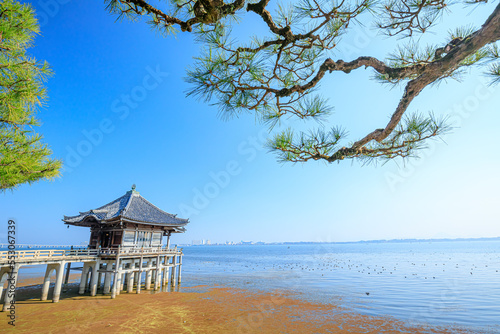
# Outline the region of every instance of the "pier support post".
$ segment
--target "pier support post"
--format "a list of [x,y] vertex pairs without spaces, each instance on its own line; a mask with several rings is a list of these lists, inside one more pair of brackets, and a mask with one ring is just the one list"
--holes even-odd
[[181,276],[182,260],[182,255],[180,255],[179,258],[178,268],[177,271],[178,271],[177,276],[177,282],[180,286],[181,282]]
[[128,282],[127,277],[127,273],[122,273],[121,276],[121,280],[120,291],[123,291],[126,284]]
[[146,270],[145,286],[145,290],[150,290],[151,282],[151,269],[147,269],[149,270]]
[[137,278],[136,283],[137,281],[136,293],[139,294],[141,289],[142,279],[142,273],[143,259],[142,254],[140,259],[139,266],[139,270],[137,274]]
[[139,280],[139,272],[135,272],[133,273],[134,277],[134,281],[136,285]]
[[163,285],[167,285],[169,284],[169,280],[168,279],[170,276],[170,268],[167,262],[165,265],[165,277],[163,277],[163,283],[164,281]]
[[162,266],[161,272],[162,270],[161,285],[163,286],[165,285],[166,271],[166,267],[164,263]]
[[[79,294],[81,295],[85,293],[86,283],[87,285],[88,274],[89,268],[89,264],[88,262],[84,262],[84,264],[82,270],[79,288]],[[66,277],[67,279],[67,274]]]
[[142,271],[139,271],[138,274],[136,284],[136,293],[139,294],[141,290],[142,280]]
[[[3,309],[4,312],[8,311],[8,310],[11,306],[11,301],[15,300],[15,296],[14,295],[17,284],[18,274],[20,266],[21,265],[17,264],[10,270],[9,271],[9,277],[7,278],[8,284],[7,290],[5,291],[5,295]],[[11,290],[11,287],[13,287],[14,291]]]
[[171,274],[170,281],[172,287],[174,287],[176,284],[175,278],[176,264],[176,258],[175,254],[172,258]]
[[160,276],[161,272],[159,268],[155,270],[155,274],[154,289],[155,291],[160,289],[161,283]]
[[114,280],[112,289],[111,294],[111,298],[113,299],[119,294],[119,290],[121,286],[121,277],[122,271],[121,273],[122,268],[122,264],[120,260],[118,258],[115,267]]
[[122,288],[121,288],[123,292],[127,287],[128,289],[129,274],[128,272],[124,272],[122,275]]
[[135,273],[133,272],[129,272],[128,274],[127,291],[128,293],[132,293],[133,292],[134,282]]
[[112,262],[108,261],[107,262],[106,267],[106,271],[104,275],[104,281],[103,294],[108,294],[110,293],[111,283],[111,278],[112,272],[111,274],[112,266]]
[[151,267],[152,263],[152,261],[150,258],[147,262],[147,266],[148,268],[146,272],[145,289],[146,290],[150,290],[151,286],[152,271]]
[[154,284],[154,289],[155,291],[159,289],[160,287],[160,256],[157,256],[156,263],[155,275]]
[[68,283],[70,274],[71,266],[71,262],[68,262],[66,266],[66,273],[64,283],[66,286]]
[[102,282],[102,273],[100,272],[99,271],[98,276],[96,289],[97,291],[101,288]]
[[0,303],[3,303],[4,299],[5,298],[1,298],[2,297],[3,289],[5,283],[8,278],[10,269],[9,267],[5,266],[0,269],[0,299]]
[[98,286],[98,276],[99,278],[101,277],[100,272],[98,275],[99,264],[100,266],[100,261],[98,260],[95,262],[93,262],[92,267],[92,276],[90,286],[90,294],[91,296],[95,296],[97,292]]
[[63,281],[64,269],[65,262],[61,261],[57,266],[58,267],[56,271],[56,280],[54,289],[52,302],[55,303],[59,302],[62,285]]
[[106,272],[105,275],[104,279],[103,294],[108,294],[110,293],[111,283],[111,273]]
[[48,264],[46,270],[45,274],[42,288],[41,301],[43,301],[47,300],[50,286],[50,275],[51,271],[55,269],[53,264]]
[[119,270],[117,274],[118,274],[118,278],[116,290],[116,295],[119,295],[123,289],[124,281],[124,273],[122,272],[123,268],[123,264],[121,263],[120,262]]

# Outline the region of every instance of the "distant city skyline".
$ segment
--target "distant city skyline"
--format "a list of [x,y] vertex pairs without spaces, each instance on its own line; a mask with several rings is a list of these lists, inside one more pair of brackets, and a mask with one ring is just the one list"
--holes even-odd
[[[65,160],[63,176],[53,182],[38,182],[0,195],[0,243],[5,241],[7,219],[17,220],[18,243],[59,244],[79,244],[90,237],[89,228],[63,226],[62,217],[101,206],[124,194],[134,183],[142,196],[161,209],[190,220],[186,233],[172,235],[171,244],[191,244],[193,240],[208,240],[218,243],[234,240],[338,242],[381,239],[500,237],[498,206],[500,202],[500,158],[493,140],[500,123],[500,87],[488,85],[483,77],[473,70],[463,76],[463,82],[449,81],[427,88],[415,100],[410,112],[433,112],[437,115],[447,115],[455,130],[440,140],[431,142],[418,159],[363,166],[359,163],[328,164],[312,162],[304,164],[281,164],[265,148],[268,128],[247,114],[226,122],[219,119],[216,107],[185,96],[189,86],[184,80],[185,71],[199,51],[193,35],[184,32],[170,38],[160,38],[145,24],[118,22],[106,12],[102,3],[69,1],[48,9],[44,2],[33,2],[43,27],[29,54],[49,63],[55,74],[47,83],[49,101],[37,116],[43,123],[40,130],[56,157]],[[401,95],[401,87],[390,89],[371,80],[371,71],[360,69],[347,76],[341,73],[330,73],[320,89],[336,108],[324,126],[342,125],[350,129],[353,138],[385,124]],[[358,26],[345,36],[332,57],[348,61],[362,54],[384,59],[395,48],[394,42],[374,34],[372,28]],[[485,21],[495,4],[484,4],[469,12],[454,8],[462,14],[460,22],[444,19],[439,31],[421,39],[421,43],[440,43],[447,29]],[[259,27],[248,25],[238,29],[259,33]],[[301,121],[287,121],[291,127],[305,128]]]

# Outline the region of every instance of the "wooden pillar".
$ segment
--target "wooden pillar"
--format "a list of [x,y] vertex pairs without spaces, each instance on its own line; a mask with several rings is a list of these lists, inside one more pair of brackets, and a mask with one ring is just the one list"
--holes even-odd
[[145,290],[150,290],[151,285],[152,271],[151,269],[147,269],[146,271],[145,286]]
[[124,288],[125,280],[126,273],[121,272],[120,277],[120,285],[118,291],[117,289],[117,294],[120,294],[120,290],[121,292]]
[[111,279],[112,271],[111,273],[113,261],[107,261],[106,268],[106,270],[104,280],[103,294],[108,294],[110,293],[111,285]]
[[139,294],[141,289],[142,279],[142,272],[143,260],[143,256],[141,255],[139,266],[139,270],[138,274],[137,281],[136,293]]
[[176,261],[176,256],[175,254],[172,258],[171,275],[170,282],[172,286],[175,286],[176,284],[175,279]]
[[56,280],[53,295],[52,302],[55,303],[59,302],[60,296],[63,281],[64,271],[64,267],[65,263],[66,262],[62,261],[56,266],[58,267],[56,271]]
[[103,294],[108,294],[110,293],[111,285],[111,277],[112,273],[110,273],[106,272],[104,275],[104,281],[103,290]]
[[138,276],[139,278],[139,272],[134,272],[133,276],[134,274],[134,281],[136,285],[139,279]]
[[158,254],[156,261],[155,279],[154,284],[154,289],[155,291],[159,289],[160,287],[160,257]]
[[152,267],[152,259],[149,259],[147,263],[148,268],[146,272],[145,289],[146,290],[150,290],[151,286],[152,270],[151,265]]
[[89,269],[88,271],[86,280],[85,285],[85,292],[89,292],[90,290],[90,282],[92,278],[92,272],[91,267],[89,264]]
[[167,277],[165,277],[165,283],[166,285],[170,285],[170,280],[171,274],[170,265],[166,265],[168,266],[165,269],[166,274],[167,272]]
[[123,285],[124,279],[122,270],[123,266],[121,264],[120,267],[120,271],[118,273],[118,278],[117,282],[118,284],[116,288],[116,295],[118,295],[120,294],[122,289],[123,289]]
[[142,286],[141,288],[142,282],[142,271],[139,271],[137,279],[136,288],[136,293],[139,294],[141,290]]
[[129,272],[128,275],[127,287],[127,291],[128,293],[132,293],[133,292],[134,282],[135,273],[133,272]]
[[70,273],[71,267],[71,262],[68,262],[66,266],[66,273],[64,281],[64,284],[67,285],[69,280]]
[[[4,286],[6,279],[7,281],[9,270],[10,272],[10,268],[5,266],[0,269],[0,303],[3,303],[4,299],[3,297],[2,299],[3,287]],[[4,278],[5,275],[5,280]]]
[[130,273],[126,272],[124,274],[123,272],[122,283],[122,290],[125,290],[125,288],[128,288],[129,277]]
[[160,285],[162,286],[165,285],[166,272],[165,269],[167,265],[166,260],[166,256],[163,256],[162,259],[160,268],[161,272],[161,281]]
[[116,261],[117,261],[115,265],[114,280],[112,289],[111,294],[111,298],[114,299],[118,294],[119,296],[119,290],[121,286],[121,277],[122,271],[121,273],[122,268],[122,264],[118,256]]
[[97,291],[101,288],[102,282],[102,274],[100,271],[98,274],[96,289]]
[[89,265],[88,261],[87,263],[86,261],[83,266],[81,276],[79,288],[79,295],[84,294],[88,277]]
[[100,279],[101,275],[100,272],[98,275],[99,264],[100,266],[100,262],[98,259],[97,261],[93,263],[92,270],[92,277],[90,285],[90,294],[91,296],[95,296],[97,292],[98,286],[98,276]]
[[13,293],[11,291],[11,287],[13,287],[14,291],[13,290],[14,294],[16,289],[17,285],[18,274],[20,266],[19,264],[15,264],[11,270],[9,270],[9,276],[7,279],[8,284],[5,293],[3,310],[4,312],[8,311],[11,306],[11,301],[15,301],[15,297]]
[[50,264],[48,264],[46,270],[43,283],[42,290],[41,301],[43,301],[47,300],[50,286],[50,274],[53,269],[54,269],[54,265]]
[[182,260],[182,255],[179,255],[179,262],[177,272],[177,281],[180,286],[181,283],[181,276]]
[[168,263],[167,263],[164,268],[164,279],[163,286],[168,285],[169,281],[169,276],[170,272],[169,270]]

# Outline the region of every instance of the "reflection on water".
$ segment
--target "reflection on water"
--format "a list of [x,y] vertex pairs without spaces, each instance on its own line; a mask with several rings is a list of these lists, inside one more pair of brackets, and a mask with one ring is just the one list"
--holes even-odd
[[183,286],[193,286],[201,284],[226,286],[271,291],[284,288],[309,300],[338,304],[365,314],[374,315],[389,315],[399,319],[434,325],[458,325],[489,332],[500,332],[500,241],[458,241],[452,242],[359,243],[343,244],[211,246],[184,247],[183,274]]

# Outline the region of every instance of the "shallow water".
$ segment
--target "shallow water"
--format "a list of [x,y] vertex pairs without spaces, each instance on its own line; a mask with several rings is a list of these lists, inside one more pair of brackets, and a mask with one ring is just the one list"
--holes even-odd
[[500,241],[455,241],[447,242],[356,243],[334,244],[207,246],[184,247],[183,272],[183,287],[204,284],[256,289],[266,291],[285,289],[308,300],[338,304],[364,314],[390,316],[402,320],[440,326],[456,325],[467,328],[474,332],[500,332]]
[[[199,285],[224,286],[270,292],[277,290],[285,290],[299,297],[310,301],[340,305],[349,310],[376,316],[390,316],[396,319],[424,325],[466,328],[475,333],[500,333],[500,241],[455,241],[451,242],[352,243],[332,244],[266,245],[204,246],[185,247],[182,271],[182,287],[191,287]],[[45,273],[45,266],[27,266],[20,269],[20,279],[39,277]]]

